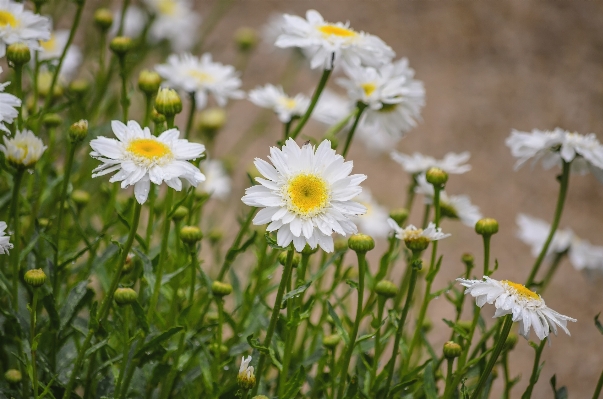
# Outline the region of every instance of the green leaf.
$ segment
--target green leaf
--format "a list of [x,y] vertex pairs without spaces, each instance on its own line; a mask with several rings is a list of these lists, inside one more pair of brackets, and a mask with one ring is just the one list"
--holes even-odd
[[301,366],[291,379],[290,378],[285,386],[284,393],[281,399],[295,399],[301,388],[305,380],[306,373],[304,366]]
[[253,338],[253,334],[247,336],[247,341],[252,348],[257,350],[260,352],[265,353],[269,353],[269,351],[267,347],[260,345],[260,343],[259,339],[255,339]]
[[337,315],[330,302],[327,301],[328,312],[329,314],[332,318],[335,324],[337,330],[339,334],[343,339],[346,345],[349,345],[350,340],[349,336],[347,332],[343,327],[342,323],[338,315]]
[[86,281],[82,281],[73,288],[66,299],[64,304],[59,313],[60,315],[60,331],[63,331],[80,309],[84,306],[85,302],[93,297],[93,292],[87,288],[88,282]]
[[286,250],[286,248],[279,246],[276,241],[269,232],[266,232],[265,235],[265,239],[267,243],[271,248],[279,250]]
[[550,380],[551,385],[554,393],[554,399],[568,399],[568,391],[566,387],[564,386],[558,389],[556,387],[556,375],[553,375]]
[[594,319],[596,328],[598,329],[601,334],[603,334],[603,326],[601,322],[599,321],[599,317],[601,313],[599,313]]
[[468,333],[462,328],[458,326],[458,325],[451,321],[446,319],[442,319],[449,327],[453,329],[455,333],[456,333],[460,336],[465,339],[468,339]]
[[426,276],[426,281],[432,282],[434,279],[437,273],[439,272],[443,258],[443,256],[440,256],[437,261],[436,265],[432,271]]
[[28,254],[32,251],[40,237],[41,236],[37,235],[31,239],[25,248],[22,249],[19,255],[19,261],[22,262]]
[[51,327],[57,331],[60,327],[60,318],[58,313],[55,307],[53,294],[50,293],[42,299],[42,303],[48,314],[50,322]]
[[179,327],[174,327],[165,332],[162,333],[155,337],[145,344],[136,352],[135,357],[140,358],[150,352],[160,348],[161,344],[166,341],[174,335],[183,330],[183,326],[177,326]]
[[407,381],[405,381],[401,382],[393,386],[390,391],[392,395],[393,395],[403,390],[408,387],[412,386],[414,383],[418,381],[417,377],[412,379]]
[[438,399],[437,390],[434,375],[433,365],[431,361],[427,363],[423,376],[423,387],[426,399]]
[[276,355],[274,350],[271,346],[269,349],[269,355],[275,367],[282,373],[283,371],[283,367],[281,363],[276,357]]
[[85,356],[86,358],[88,357],[100,349],[108,344],[109,340],[109,338],[107,338],[103,340],[92,346],[85,352]]
[[358,283],[355,281],[348,279],[346,280],[346,284],[350,286],[353,289],[358,290]]
[[137,319],[141,329],[147,334],[149,333],[149,325],[144,311],[138,301],[136,301],[132,303],[132,308],[135,315]]
[[165,274],[162,277],[161,282],[162,286],[164,286],[170,282],[173,278],[179,275],[189,268],[190,267],[189,265],[191,264],[188,264],[184,266],[171,273]]
[[287,300],[296,296],[304,292],[309,288],[313,281],[310,281],[306,283],[289,292],[283,297],[282,304],[281,306],[285,304]]

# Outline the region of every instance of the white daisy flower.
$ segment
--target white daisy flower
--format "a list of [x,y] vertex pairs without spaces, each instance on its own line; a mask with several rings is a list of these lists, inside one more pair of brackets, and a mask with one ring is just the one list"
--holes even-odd
[[43,143],[41,139],[34,135],[33,131],[27,130],[17,131],[13,138],[3,137],[4,145],[0,145],[0,149],[4,154],[9,164],[17,168],[28,168],[33,166],[41,157],[47,147]]
[[223,200],[228,197],[231,191],[231,185],[232,187],[231,179],[220,160],[204,160],[202,163],[200,168],[206,179],[196,187],[196,191],[211,194],[212,197]]
[[391,151],[391,159],[400,164],[407,173],[412,174],[424,173],[429,169],[433,167],[439,168],[449,174],[462,174],[472,169],[470,165],[466,164],[470,157],[470,152],[463,152],[458,154],[454,153],[447,153],[442,160],[437,160],[433,157],[424,155],[416,152],[411,155],[407,155],[396,151]]
[[283,32],[278,38],[275,45],[282,48],[297,47],[308,50],[311,55],[311,68],[333,69],[333,62],[338,63],[342,61],[352,65],[361,65],[378,66],[388,62],[395,56],[394,51],[376,36],[362,32],[358,32],[350,28],[348,24],[326,22],[316,10],[309,10],[306,14],[306,19],[296,16],[285,14],[284,19]]
[[[22,103],[19,98],[11,94],[3,92],[6,87],[11,83],[10,82],[0,83],[0,129],[8,133],[11,131],[5,126],[5,123],[13,123],[14,119],[18,117],[18,110],[16,110],[16,107],[20,107]],[[3,70],[0,66],[0,74]]]
[[211,54],[205,53],[199,58],[187,53],[179,55],[172,54],[168,58],[166,64],[156,65],[156,70],[170,87],[190,93],[194,93],[197,109],[201,109],[206,106],[209,93],[214,97],[218,105],[222,107],[226,105],[229,98],[238,99],[244,98],[244,92],[240,90],[241,82],[239,75],[233,66],[213,62]]
[[429,223],[426,229],[418,228],[411,224],[403,229],[390,217],[387,221],[391,229],[394,230],[396,238],[404,241],[425,240],[425,238],[429,242],[440,240],[451,236],[451,234],[443,233],[441,227],[436,227],[433,221]]
[[112,129],[118,140],[100,136],[90,142],[93,151],[89,154],[103,163],[93,170],[93,177],[101,176],[109,173],[118,172],[111,177],[110,182],[116,182],[121,181],[121,187],[126,188],[131,185],[135,186],[135,197],[140,204],[144,203],[148,196],[151,182],[158,185],[164,182],[170,187],[178,191],[182,189],[181,177],[194,186],[206,179],[197,167],[187,161],[195,159],[201,156],[205,150],[204,144],[191,143],[184,139],[179,139],[180,132],[176,129],[170,129],[164,132],[158,137],[153,136],[148,127],[142,128],[136,121],[129,121],[127,125],[119,121],[112,121]]
[[584,174],[590,171],[601,181],[603,181],[603,147],[594,134],[582,135],[557,128],[552,131],[542,131],[535,129],[530,133],[513,130],[506,140],[506,144],[511,150],[512,155],[518,159],[515,168],[519,168],[526,162],[532,158],[536,162],[541,159],[544,168],[548,169],[556,165],[561,165],[562,160],[566,162],[572,162],[571,169],[574,173]]
[[255,385],[256,379],[254,372],[254,367],[249,365],[253,358],[249,355],[246,359],[243,355],[237,379],[239,386],[245,389],[251,389]]
[[456,279],[466,288],[465,294],[469,294],[476,298],[476,303],[480,308],[486,303],[496,305],[495,318],[511,314],[513,322],[519,322],[519,333],[527,340],[532,326],[536,335],[541,340],[549,336],[550,330],[557,336],[557,327],[561,328],[566,334],[570,335],[566,326],[568,321],[576,322],[576,319],[562,315],[547,307],[544,300],[539,295],[522,285],[507,280],[497,281],[484,275],[483,280],[468,280],[460,278]]
[[353,217],[352,219],[358,226],[360,232],[371,236],[375,238],[386,238],[391,230],[388,222],[389,214],[386,208],[377,203],[369,190],[365,188],[355,199],[356,201],[365,206],[367,210],[364,215]]
[[[139,7],[133,5],[129,5],[125,14],[122,35],[133,38],[138,38],[143,30],[148,18],[146,12]],[[121,17],[121,10],[117,10],[114,14],[115,15],[112,26],[109,31],[110,36],[116,36],[119,28]]]
[[191,0],[144,0],[144,2],[154,16],[154,19],[149,32],[150,37],[152,41],[157,42],[164,40],[168,40],[173,50],[177,52],[188,51],[194,46],[198,37],[198,32],[201,22],[201,18],[193,9]]
[[27,45],[30,49],[39,50],[40,46],[39,41],[50,40],[50,19],[36,14],[30,11],[24,9],[24,4],[15,2],[10,0],[0,0],[0,57],[4,57],[6,52],[6,47],[11,44],[21,42]]
[[13,244],[10,243],[10,237],[5,235],[5,231],[7,227],[7,226],[6,222],[2,221],[0,221],[0,254],[8,254],[9,250],[13,248]]
[[255,165],[264,178],[255,178],[260,184],[247,189],[242,200],[246,205],[265,208],[258,212],[253,221],[255,225],[269,224],[266,230],[270,232],[278,230],[277,241],[279,246],[286,247],[292,242],[299,253],[307,243],[312,249],[319,245],[325,252],[332,252],[334,248],[332,233],[335,232],[344,236],[357,233],[357,227],[349,218],[366,213],[366,207],[351,200],[362,192],[362,188],[358,185],[367,178],[363,174],[350,175],[353,165],[351,161],[345,162],[344,158],[331,149],[331,142],[325,139],[316,149],[307,143],[301,149],[291,137],[280,150],[273,146],[270,151],[269,159],[273,165],[256,157]]
[[298,94],[294,97],[290,97],[284,93],[282,86],[276,86],[269,84],[262,87],[258,87],[248,93],[249,100],[256,105],[265,108],[272,109],[278,116],[279,120],[283,123],[287,123],[291,121],[293,117],[300,117],[304,115],[310,103],[310,99],[302,94]]
[[597,270],[603,273],[603,247],[592,245],[589,241],[575,237],[569,251],[569,259],[573,266],[578,270]]
[[316,105],[311,117],[318,121],[327,125],[333,125],[339,122],[351,114],[355,107],[353,103],[346,97],[340,95],[329,89],[325,89],[322,93]]
[[[38,57],[40,61],[51,61],[52,65],[57,66],[58,64],[58,60],[61,56],[67,43],[70,32],[67,30],[57,30],[52,33],[49,40],[40,42],[41,50]],[[68,49],[62,64],[61,70],[59,73],[59,78],[64,81],[68,81],[72,79],[82,61],[82,54],[78,47],[72,44]]]

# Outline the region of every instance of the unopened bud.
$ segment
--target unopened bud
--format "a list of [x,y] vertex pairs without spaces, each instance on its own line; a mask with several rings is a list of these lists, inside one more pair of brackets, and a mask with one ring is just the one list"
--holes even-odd
[[97,27],[102,31],[106,31],[112,26],[113,22],[113,13],[107,8],[100,8],[95,11],[94,16],[94,22]]
[[426,178],[427,182],[435,186],[441,187],[444,186],[448,179],[448,174],[440,168],[433,167],[428,169],[426,173]]
[[456,323],[456,326],[463,330],[465,332],[470,332],[472,325],[472,321],[466,320],[461,320]]
[[29,47],[25,44],[21,42],[17,42],[9,45],[6,50],[7,60],[11,63],[16,66],[21,66],[27,63],[31,60],[31,53]]
[[[38,91],[41,97],[48,97],[50,94],[50,88],[52,84],[53,74],[49,71],[41,71],[38,76]],[[59,97],[63,95],[63,87],[58,80],[56,80],[52,95],[54,97]]]
[[39,218],[38,220],[38,224],[40,228],[45,228],[49,226],[50,222],[48,218]]
[[405,237],[404,242],[407,248],[414,252],[420,252],[426,250],[429,245],[430,241],[427,237],[420,235],[412,236]]
[[227,119],[225,109],[217,107],[213,107],[204,110],[199,113],[198,126],[202,134],[210,138],[214,136],[225,124]]
[[364,234],[354,234],[349,238],[348,243],[349,248],[358,253],[365,253],[374,249],[375,245],[373,238],[368,235]]
[[72,124],[69,130],[69,138],[72,143],[77,143],[85,139],[87,135],[88,131],[88,121],[83,119],[79,121]]
[[88,204],[90,200],[90,195],[87,191],[81,190],[75,190],[71,193],[71,197],[74,202],[78,208],[82,208]]
[[310,245],[306,244],[304,248],[301,252],[304,255],[310,255],[315,253],[318,251],[319,247],[317,245],[315,248],[311,248]]
[[335,252],[344,252],[348,250],[349,248],[348,244],[348,240],[346,240],[342,238],[336,238],[334,242],[334,248]]
[[148,96],[156,94],[159,89],[162,80],[160,75],[156,72],[145,69],[140,72],[138,80],[138,86],[140,90]]
[[123,306],[136,302],[138,295],[136,291],[131,288],[117,288],[114,294],[115,301],[118,305]]
[[182,111],[182,103],[180,97],[176,91],[172,89],[166,88],[160,88],[157,95],[155,102],[155,107],[158,112],[162,114],[166,117],[172,117],[176,115]]
[[127,52],[131,50],[132,46],[132,41],[130,37],[122,36],[117,36],[111,40],[109,47],[116,55],[120,56],[124,56]]
[[72,81],[69,85],[68,89],[69,91],[77,96],[82,96],[88,92],[90,88],[90,84],[89,84],[88,80],[80,78],[81,79],[76,79]]
[[375,285],[374,289],[377,294],[382,296],[386,298],[391,298],[396,296],[398,291],[398,289],[396,285],[392,282],[387,280],[381,280]]
[[240,51],[248,51],[252,49],[257,45],[258,39],[258,34],[256,30],[252,28],[246,27],[241,27],[235,31],[234,39],[235,37],[235,42]]
[[162,124],[166,122],[166,119],[164,114],[159,113],[154,107],[151,113],[151,120],[156,124]]
[[189,212],[188,208],[184,206],[179,206],[174,211],[172,215],[172,219],[175,221],[179,221],[188,216]]
[[15,369],[10,369],[5,372],[4,376],[8,383],[11,384],[16,384],[20,383],[22,379],[22,375],[20,371]]
[[339,335],[337,334],[333,334],[331,335],[325,336],[322,341],[323,345],[327,348],[332,349],[336,347],[339,343],[341,339]]
[[27,271],[24,276],[24,279],[27,284],[35,288],[37,288],[41,286],[45,283],[46,279],[46,275],[42,269],[34,269]]
[[402,226],[407,219],[409,215],[409,213],[407,209],[403,208],[399,208],[392,210],[389,215],[398,225],[398,226],[402,227]]
[[223,235],[222,231],[215,229],[214,229],[210,231],[208,235],[208,238],[211,244],[214,245],[218,243],[222,240],[223,236]]
[[477,234],[484,236],[490,236],[495,234],[498,232],[499,228],[498,222],[492,218],[483,218],[478,221],[475,226],[475,230]]
[[48,113],[50,114],[45,114],[42,121],[45,127],[48,128],[55,128],[61,124],[62,123],[62,119],[58,114],[54,113]]
[[459,344],[452,341],[449,341],[444,344],[443,350],[444,356],[448,359],[453,359],[460,356],[462,351],[462,349],[460,345]]
[[214,281],[211,287],[213,295],[220,297],[226,296],[232,293],[233,288],[232,285],[218,281]]
[[203,234],[199,228],[195,226],[183,226],[180,231],[180,237],[183,242],[187,244],[192,245],[198,242],[203,238]]
[[[285,266],[287,262],[288,253],[286,252],[281,252],[278,257],[278,259],[279,263],[283,266]],[[292,267],[296,269],[299,265],[301,258],[299,254],[295,253],[294,254],[292,258]]]

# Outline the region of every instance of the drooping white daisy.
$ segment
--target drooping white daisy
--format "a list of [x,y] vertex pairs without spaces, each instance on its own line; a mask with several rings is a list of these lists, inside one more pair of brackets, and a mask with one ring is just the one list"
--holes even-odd
[[575,322],[577,320],[563,315],[547,307],[541,296],[522,285],[507,280],[497,281],[484,275],[483,280],[468,280],[460,278],[456,279],[466,288],[465,294],[469,294],[476,298],[476,303],[480,308],[486,303],[496,305],[495,318],[511,314],[513,322],[519,322],[519,333],[527,340],[532,326],[536,335],[541,340],[549,336],[551,331],[557,336],[557,327],[561,328],[566,334],[570,335],[567,327],[567,321]]
[[451,236],[451,234],[443,233],[441,227],[436,227],[433,221],[429,223],[426,229],[418,228],[411,224],[403,229],[390,217],[387,221],[390,227],[395,233],[395,237],[405,242],[408,248],[416,248],[415,244],[419,244],[419,246],[427,246],[430,242],[439,240]]
[[[124,19],[122,36],[126,36],[132,38],[138,38],[143,30],[148,18],[146,12],[137,6],[130,4],[126,11]],[[117,10],[111,27],[109,32],[110,36],[116,36],[118,32],[121,19],[121,10]]]
[[[40,42],[41,50],[38,57],[40,61],[50,61],[54,66],[58,65],[58,60],[62,54],[67,43],[70,31],[66,30],[57,30],[52,33],[49,40]],[[58,77],[64,81],[68,81],[72,79],[82,60],[82,54],[78,47],[72,44],[68,49],[62,64],[61,70]]]
[[173,54],[168,57],[166,64],[156,65],[156,70],[170,87],[190,93],[194,93],[197,109],[201,109],[206,106],[209,93],[214,97],[219,106],[225,106],[229,98],[236,99],[244,98],[244,92],[240,90],[241,82],[239,75],[233,66],[213,62],[211,54],[205,53],[199,58],[187,53],[178,55]]
[[[4,83],[0,83],[0,129],[8,133],[11,131],[5,126],[5,123],[13,123],[14,119],[18,117],[18,110],[14,109],[21,106],[21,100],[17,97],[11,94],[3,92],[6,87],[11,83],[9,81]],[[2,69],[0,66],[0,74],[2,73]]]
[[557,128],[552,131],[543,131],[535,129],[530,133],[513,130],[506,140],[506,144],[511,150],[512,155],[518,159],[515,168],[519,168],[531,158],[536,162],[541,159],[544,168],[548,169],[556,165],[561,165],[562,161],[571,162],[571,170],[575,173],[584,174],[590,171],[601,181],[603,181],[603,147],[594,134],[582,135]]
[[273,165],[256,157],[255,165],[264,178],[255,178],[260,184],[247,189],[242,201],[247,205],[264,208],[258,212],[252,223],[256,225],[268,224],[267,231],[277,231],[277,244],[286,248],[292,241],[297,251],[301,251],[307,243],[312,249],[319,245],[325,252],[332,252],[334,248],[332,233],[335,232],[344,236],[357,233],[357,228],[349,217],[365,214],[367,208],[351,200],[362,192],[362,188],[358,185],[367,178],[362,174],[350,175],[353,165],[351,161],[346,162],[343,157],[332,150],[330,141],[324,140],[316,149],[308,143],[301,148],[290,138],[281,149],[271,146],[269,159]]
[[177,52],[188,51],[193,47],[198,37],[197,33],[201,23],[201,18],[194,10],[192,6],[192,2],[188,0],[144,0],[145,5],[147,6],[154,17],[149,33],[151,40],[157,42],[164,40],[168,40],[173,50]]
[[0,221],[0,254],[8,254],[9,250],[13,248],[13,244],[10,243],[10,237],[5,235],[5,231],[7,227],[7,226],[6,222],[2,221]]
[[200,168],[206,179],[196,187],[196,191],[211,194],[211,196],[222,200],[227,198],[231,191],[231,179],[224,167],[222,161],[213,159],[203,161]]
[[416,152],[411,155],[407,155],[396,151],[391,151],[391,159],[400,164],[407,173],[412,174],[424,173],[429,169],[433,167],[439,168],[449,174],[462,174],[472,169],[470,165],[466,164],[470,157],[470,152],[454,153],[447,153],[442,160],[437,160],[433,157],[424,155]]
[[379,66],[390,61],[395,55],[394,51],[376,36],[350,29],[349,24],[326,22],[316,10],[309,10],[306,14],[306,19],[296,16],[284,14],[283,32],[278,38],[275,45],[282,48],[297,47],[308,50],[311,55],[311,68],[333,69],[333,62],[338,63],[342,61],[352,65],[360,65]]
[[27,130],[17,131],[13,138],[3,137],[4,145],[0,145],[0,149],[4,154],[9,164],[17,168],[28,168],[33,166],[41,157],[47,147],[43,143],[41,139],[34,135],[33,131]]
[[256,378],[254,372],[254,367],[249,365],[253,358],[249,355],[246,359],[243,355],[241,362],[240,368],[237,377],[238,384],[244,389],[250,389],[255,386]]
[[0,57],[4,57],[6,52],[6,47],[11,44],[21,42],[25,44],[31,49],[40,50],[39,41],[44,41],[50,39],[50,19],[39,15],[24,9],[24,4],[15,2],[10,0],[0,0]]
[[134,184],[135,197],[140,204],[144,203],[148,196],[151,182],[158,185],[164,182],[170,187],[178,191],[182,189],[181,177],[194,186],[206,179],[197,167],[187,161],[195,159],[201,156],[205,150],[204,144],[191,143],[184,139],[179,139],[180,132],[176,129],[170,129],[164,132],[158,137],[153,136],[148,127],[142,128],[136,121],[129,121],[127,125],[119,121],[112,121],[112,128],[117,140],[101,136],[91,141],[90,144],[93,150],[90,155],[103,163],[93,170],[93,177],[101,176],[109,173],[118,172],[111,177],[110,182],[121,182],[122,189]]
[[386,238],[391,230],[388,222],[389,214],[386,208],[379,204],[374,198],[369,190],[365,188],[355,199],[356,201],[365,206],[367,210],[364,215],[353,217],[352,219],[358,226],[360,232],[371,236],[375,238]]
[[302,94],[298,94],[293,97],[288,96],[284,91],[282,86],[275,86],[271,84],[251,90],[248,94],[249,100],[256,105],[261,107],[273,110],[278,116],[279,120],[283,123],[287,123],[291,121],[293,117],[301,117],[306,111],[309,105],[310,101],[308,97]]

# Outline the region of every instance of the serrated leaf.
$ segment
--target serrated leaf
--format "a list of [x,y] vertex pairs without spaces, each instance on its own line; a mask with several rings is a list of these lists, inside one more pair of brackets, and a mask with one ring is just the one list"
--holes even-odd
[[334,322],[339,335],[342,337],[347,347],[347,345],[349,345],[350,340],[349,336],[347,332],[343,327],[341,320],[338,315],[337,315],[330,302],[327,301],[328,312],[329,314],[332,318]]
[[305,380],[306,373],[304,366],[301,366],[291,379],[289,379],[285,386],[284,393],[281,399],[295,399],[301,388]]
[[136,301],[132,303],[132,309],[137,319],[141,329],[147,334],[149,333],[149,325],[144,311],[138,301]]
[[268,353],[269,351],[267,347],[260,345],[259,339],[255,339],[253,338],[253,334],[250,335],[246,337],[247,341],[252,348],[258,350],[259,352]]

